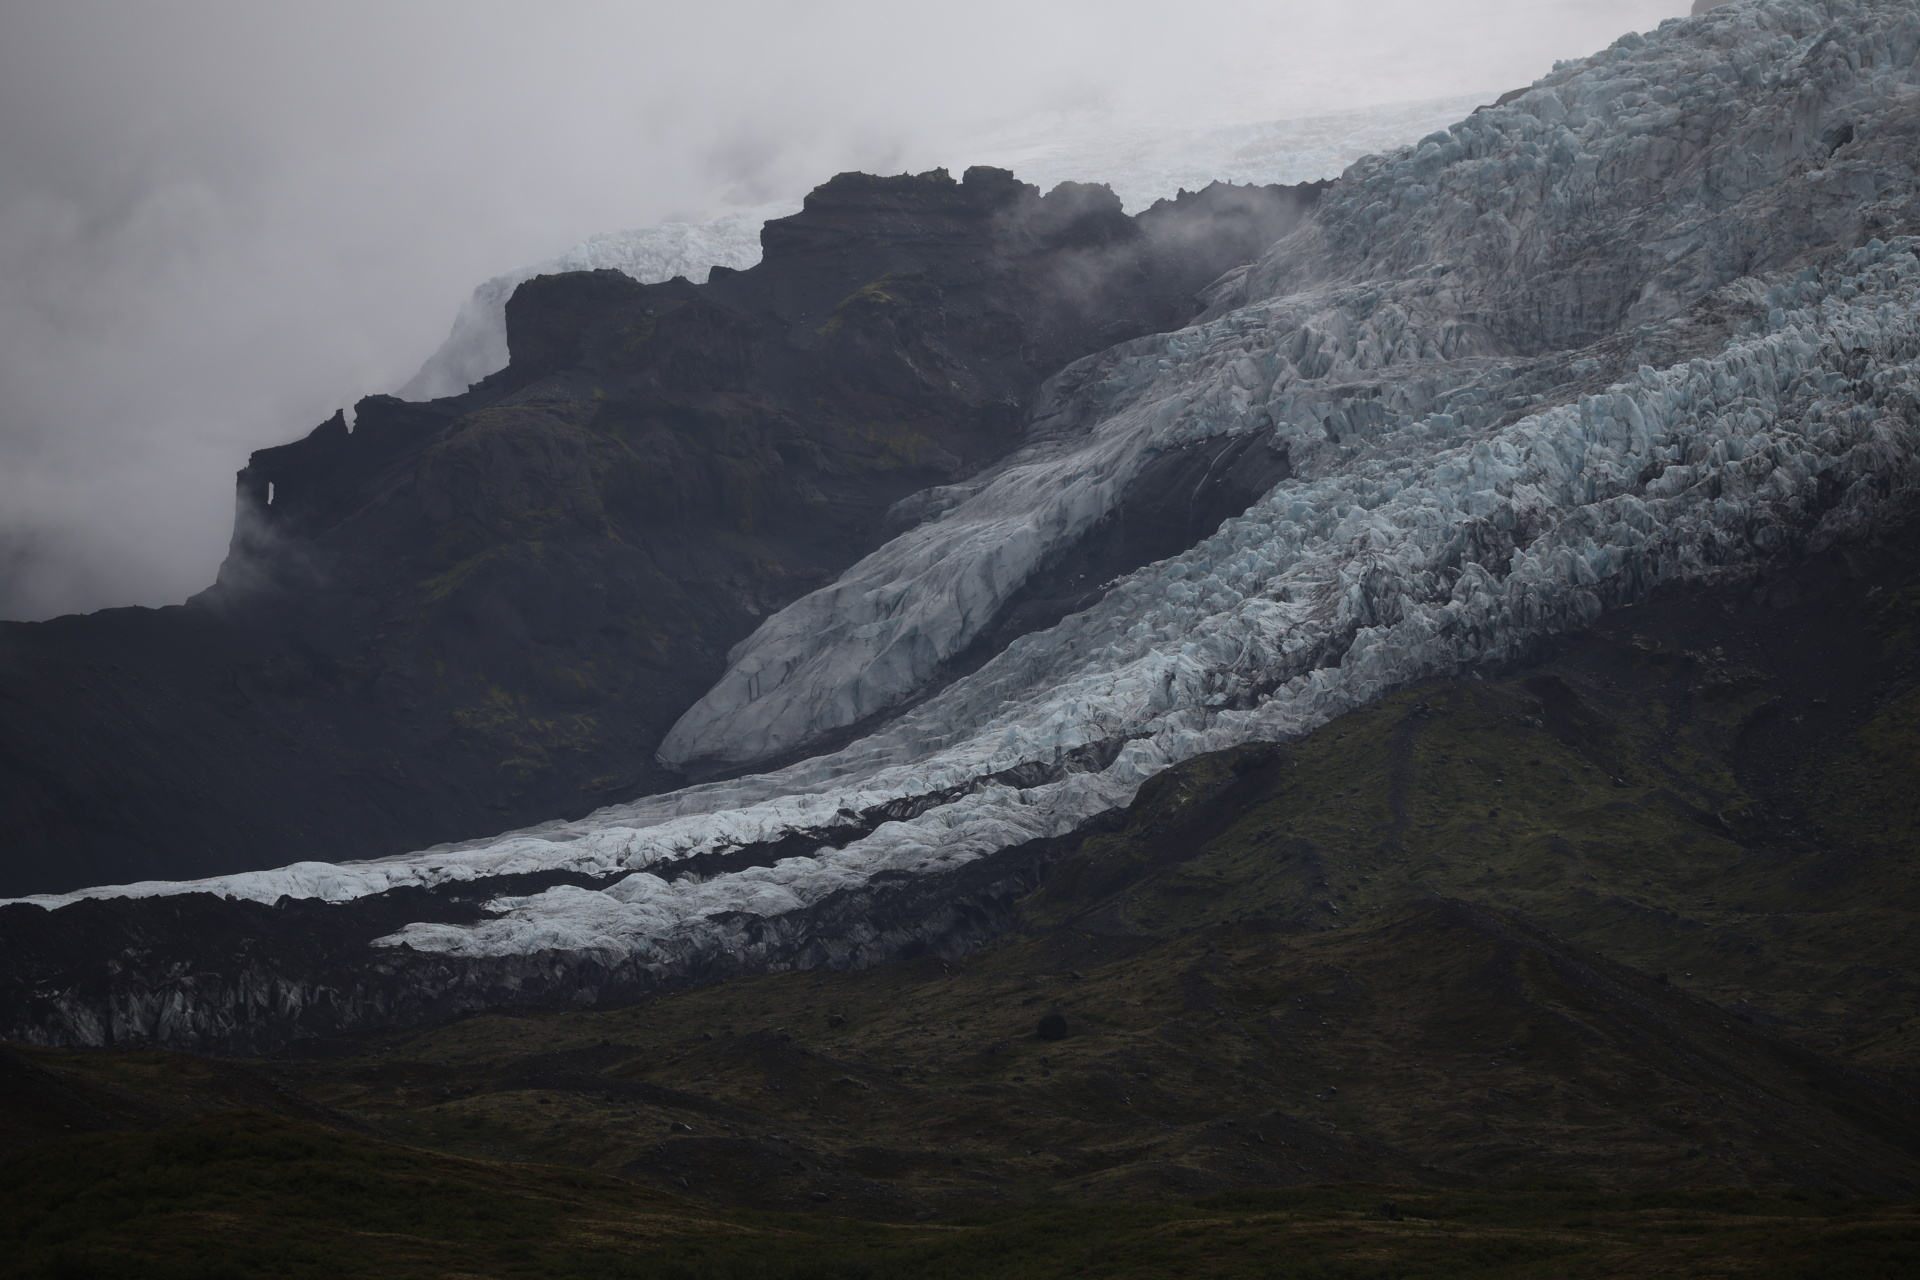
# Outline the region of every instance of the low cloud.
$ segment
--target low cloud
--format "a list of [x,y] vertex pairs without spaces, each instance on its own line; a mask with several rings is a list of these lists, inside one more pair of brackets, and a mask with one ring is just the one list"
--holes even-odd
[[0,459],[0,618],[25,619],[116,605],[174,603],[210,583],[231,531],[234,474],[252,449],[294,438],[361,394],[397,389],[438,345],[461,302],[480,279],[550,255],[591,234],[788,197],[845,168],[890,172],[1005,158],[1037,144],[1331,112],[1375,103],[1508,88],[1686,7],[1685,1],[1279,3],[1202,0],[1176,7],[1120,0],[924,5],[846,0],[721,0],[706,5],[385,1],[298,6],[225,0],[177,3],[0,3]]

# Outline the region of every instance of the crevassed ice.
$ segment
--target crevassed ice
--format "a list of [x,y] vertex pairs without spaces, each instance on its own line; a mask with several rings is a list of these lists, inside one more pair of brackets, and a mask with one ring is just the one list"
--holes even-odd
[[[640,867],[828,821],[834,812],[956,785],[1032,761],[1056,761],[1089,741],[1128,740],[1111,767],[1026,789],[992,786],[844,847],[699,883],[636,872],[602,893],[571,889],[496,902],[504,917],[470,927],[416,924],[388,940],[463,954],[587,948],[626,955],[685,950],[705,933],[724,945],[721,911],[776,915],[887,870],[934,871],[1029,838],[1058,833],[1130,795],[1153,772],[1205,750],[1300,734],[1409,680],[1512,655],[1543,634],[1581,624],[1665,581],[1701,577],[1770,552],[1858,537],[1920,496],[1920,381],[1912,361],[1920,345],[1920,240],[1865,247],[1844,270],[1772,288],[1769,331],[1735,343],[1718,357],[1641,373],[1611,389],[1488,434],[1465,430],[1451,414],[1417,418],[1352,471],[1283,486],[1193,551],[1135,575],[1096,608],[1029,638],[871,741],[775,775],[663,797],[575,825],[606,867]],[[1530,524],[1543,530],[1503,561],[1484,554]],[[1840,501],[1816,517],[1821,481],[1840,488]],[[1443,442],[1447,448],[1393,456],[1391,446]],[[1874,391],[1835,370],[1852,360]]]
[[[870,555],[833,583],[774,615],[737,649],[729,671],[669,732],[659,753],[667,763],[753,764],[898,704],[968,646],[1036,567],[1103,517],[1153,455],[1197,437],[1272,427],[1306,476],[1348,461],[1319,442],[1369,438],[1452,380],[1476,379],[1483,400],[1530,389],[1538,371],[1478,367],[1475,357],[1582,345],[1628,324],[1662,321],[1760,261],[1781,266],[1853,239],[1839,214],[1859,208],[1861,187],[1911,196],[1915,180],[1893,130],[1882,170],[1832,174],[1812,162],[1828,154],[1827,131],[1912,117],[1912,7],[1860,5],[1868,27],[1816,65],[1808,64],[1833,38],[1804,6],[1747,6],[1740,21],[1671,22],[1653,41],[1630,35],[1576,73],[1556,76],[1504,110],[1478,114],[1394,157],[1363,162],[1325,198],[1322,215],[1228,288],[1260,300],[1233,320],[1120,353],[1078,394],[1101,422],[1090,438],[1018,454],[968,500]],[[1464,408],[1469,393],[1454,387],[1448,401]]]
[[[1293,737],[1408,681],[1502,658],[1670,581],[1706,578],[1758,559],[1861,537],[1912,508],[1920,478],[1920,242],[1902,236],[1835,253],[1858,230],[1863,190],[1885,205],[1911,199],[1914,176],[1900,144],[1913,117],[1920,20],[1906,4],[1765,2],[1672,23],[1558,72],[1525,98],[1343,176],[1315,220],[1227,289],[1215,319],[1094,359],[1056,388],[1088,426],[1037,440],[959,505],[862,562],[837,585],[864,582],[934,646],[964,632],[975,592],[1008,590],[1017,569],[964,573],[926,549],[966,546],[1025,509],[1032,542],[1057,541],[1150,452],[1209,434],[1273,430],[1293,446],[1299,473],[1188,553],[1130,575],[1097,606],[1029,637],[868,738],[787,769],[617,805],[583,820],[393,859],[91,892],[139,894],[201,888],[273,901],[282,893],[344,899],[390,887],[550,867],[628,874],[606,890],[563,889],[495,902],[500,917],[467,927],[414,924],[383,941],[466,956],[562,949],[645,959],[729,946],[728,912],[778,916],[885,870],[930,872],[1075,825],[1175,761],[1245,740]],[[972,785],[962,797],[818,855],[700,881],[654,875],[679,858],[830,825],[840,812]],[[793,705],[822,707],[893,668],[872,659],[887,646],[834,632],[802,657]],[[1701,296],[1726,323],[1696,355],[1552,404],[1556,393],[1631,355],[1635,342],[1684,348]],[[990,781],[1020,764],[1052,779],[1023,789]],[[1119,747],[1103,770],[1075,771],[1093,742]],[[1696,122],[1699,142],[1665,149],[1661,129]],[[1577,229],[1593,256],[1569,263],[1559,246]],[[1529,355],[1513,325],[1542,336]]]

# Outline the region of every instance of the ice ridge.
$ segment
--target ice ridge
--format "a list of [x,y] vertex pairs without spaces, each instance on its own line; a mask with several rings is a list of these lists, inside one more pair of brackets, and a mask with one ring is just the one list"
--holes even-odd
[[[494,900],[495,917],[472,925],[412,924],[382,941],[457,956],[579,952],[666,968],[751,947],[752,921],[789,913],[884,873],[926,874],[1075,826],[1179,759],[1253,739],[1291,738],[1406,682],[1507,658],[1668,582],[1709,579],[1775,557],[1865,538],[1913,510],[1920,473],[1920,239],[1872,233],[1907,221],[1916,190],[1910,142],[1920,128],[1920,16],[1905,2],[1751,0],[1635,36],[1552,74],[1519,99],[1348,171],[1307,226],[1220,287],[1202,323],[1089,358],[1056,378],[1027,449],[929,509],[940,511],[755,633],[681,736],[679,749],[756,751],[911,692],[1037,565],[1100,514],[1152,454],[1204,436],[1265,432],[1291,450],[1296,474],[1188,552],[1129,575],[1095,607],[1027,637],[861,741],[786,769],[644,799],[565,823],[377,862],[298,866],[200,882],[89,891],[136,896],[197,888],[272,901],[284,893],[341,900],[398,886],[560,868],[619,879]],[[678,860],[898,812],[840,847],[709,878],[672,874]]]

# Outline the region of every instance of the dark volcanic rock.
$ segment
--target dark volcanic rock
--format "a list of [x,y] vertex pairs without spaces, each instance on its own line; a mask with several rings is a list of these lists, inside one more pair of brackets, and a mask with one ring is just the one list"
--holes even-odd
[[[395,853],[564,815],[679,784],[652,757],[661,735],[722,670],[725,654],[769,613],[827,581],[887,536],[886,512],[904,497],[977,471],[1017,444],[1041,382],[1080,356],[1190,319],[1198,290],[1293,227],[1319,190],[1214,186],[1128,218],[1107,188],[1067,184],[1045,196],[1000,170],[885,178],[842,174],[764,232],[765,261],[750,270],[647,286],[608,270],[538,278],[522,285],[506,308],[512,363],[461,396],[419,405],[373,396],[294,443],[257,452],[239,475],[234,543],[216,585],[187,604],[0,627],[0,894]],[[1162,511],[1150,494],[1077,566],[1064,566],[1000,625],[998,643],[1073,606],[1086,574],[1176,550],[1255,492],[1266,461],[1189,512]]]

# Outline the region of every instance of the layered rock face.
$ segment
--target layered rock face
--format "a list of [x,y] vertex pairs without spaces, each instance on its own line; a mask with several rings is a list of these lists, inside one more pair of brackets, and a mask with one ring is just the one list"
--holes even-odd
[[[668,767],[715,770],[716,780],[538,828],[370,864],[319,864],[131,892],[353,901],[406,891],[492,895],[470,921],[429,913],[376,939],[447,967],[619,965],[638,982],[675,983],[736,964],[817,963],[854,926],[822,905],[981,864],[1097,819],[1171,764],[1251,740],[1291,739],[1406,682],[1507,661],[1667,584],[1708,583],[1770,561],[1861,543],[1912,517],[1920,468],[1920,262],[1912,143],[1920,127],[1920,18],[1909,4],[1759,0],[1634,34],[1412,148],[1358,163],[1327,191],[1307,223],[1211,290],[1208,313],[1180,332],[1127,340],[1064,365],[1024,415],[993,416],[1020,360],[967,288],[932,282],[996,359],[949,360],[952,340],[916,317],[929,282],[850,231],[842,211],[863,180],[839,180],[766,244],[800,264],[853,258],[870,284],[837,297],[798,267],[775,309],[813,378],[861,367],[894,405],[965,404],[980,439],[1027,424],[1008,452],[872,512],[895,537],[760,621],[661,745]],[[515,304],[544,321],[541,367],[634,360],[638,378],[734,368],[747,350],[728,276],[697,295],[596,283],[601,302],[527,289]],[[1050,320],[1082,254],[1130,264],[1152,234],[1121,240],[1117,211],[1056,192],[1068,232],[1028,196],[989,206],[995,232],[1054,255],[1020,273],[1050,282],[1031,331],[1072,332],[1072,318]],[[1141,531],[1171,525],[1172,496],[1202,455],[1201,472],[1270,491],[1178,555]],[[910,185],[876,198],[882,218],[928,217]],[[541,509],[576,522],[599,517],[556,489]],[[146,1010],[166,1006],[165,983],[116,987]],[[556,412],[558,374],[543,401],[502,397],[514,413]],[[75,997],[43,1024],[78,1028],[89,1004]],[[957,457],[975,436],[922,432]],[[756,776],[723,775],[797,754],[807,758]],[[502,876],[566,878],[533,893]],[[1083,568],[1116,564],[1116,579],[1082,583]],[[769,928],[782,934],[780,955],[753,950]]]
[[844,175],[820,188],[799,214],[768,224],[764,260],[749,270],[646,287],[611,269],[543,277],[521,284],[507,308],[511,365],[462,395],[420,404],[375,396],[296,443],[258,452],[241,473],[234,544],[217,586],[180,609],[132,609],[0,628],[0,685],[10,710],[0,725],[0,891],[68,890],[84,884],[241,871],[312,857],[379,856],[641,795],[682,781],[652,759],[662,733],[723,671],[726,651],[769,614],[826,581],[880,542],[890,505],[930,486],[964,480],[1018,444],[1026,409],[1045,375],[1120,338],[1180,325],[1199,309],[1194,293],[1295,225],[1318,189],[1212,187],[1127,218],[1106,188],[1067,186],[1045,196],[1000,170],[974,169],[964,177]]

